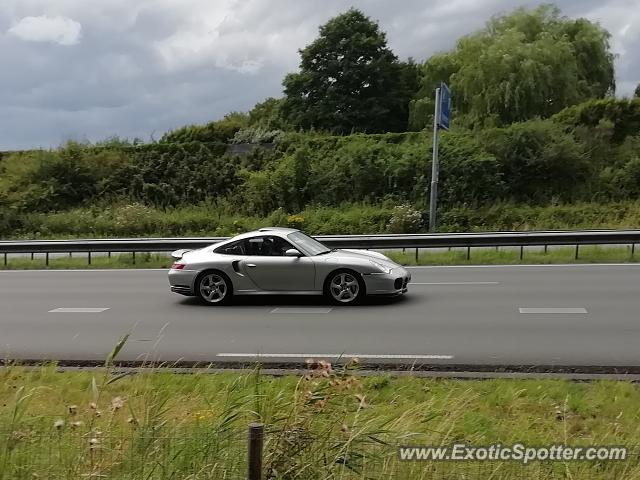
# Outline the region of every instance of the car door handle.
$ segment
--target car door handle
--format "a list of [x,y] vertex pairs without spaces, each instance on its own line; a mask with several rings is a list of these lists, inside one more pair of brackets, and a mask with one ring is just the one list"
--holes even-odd
[[249,263],[248,265],[247,263],[247,267],[252,268],[254,268],[258,265]]

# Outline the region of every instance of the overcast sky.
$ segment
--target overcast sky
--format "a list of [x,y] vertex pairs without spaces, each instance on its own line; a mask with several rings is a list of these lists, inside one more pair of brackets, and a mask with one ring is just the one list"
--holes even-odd
[[[233,110],[245,111],[267,96],[280,96],[282,76],[298,67],[298,50],[314,39],[319,25],[353,5],[381,23],[393,51],[402,59],[411,56],[420,62],[435,52],[452,48],[457,38],[480,28],[490,16],[522,5],[533,6],[540,2],[504,0],[353,0],[349,2],[329,0],[0,0],[0,150],[56,146],[69,139],[99,140],[114,135],[125,137],[158,138],[167,130],[190,123],[200,123],[216,119]],[[640,79],[640,0],[560,0],[556,3],[568,17],[582,16],[600,23],[612,33],[612,48],[618,56],[616,64],[618,95],[630,95]]]

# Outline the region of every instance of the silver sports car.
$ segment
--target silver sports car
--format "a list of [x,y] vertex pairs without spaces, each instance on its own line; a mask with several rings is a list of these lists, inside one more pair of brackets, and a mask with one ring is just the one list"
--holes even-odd
[[380,253],[363,250],[330,249],[314,239],[297,230],[285,228],[264,228],[257,231],[242,234],[220,243],[197,250],[177,250],[171,254],[176,260],[168,274],[171,291],[185,295],[198,296],[205,304],[216,305],[227,304],[235,295],[284,294],[324,295],[332,302],[340,305],[355,304],[366,295],[401,295],[406,293],[411,276],[409,272]]

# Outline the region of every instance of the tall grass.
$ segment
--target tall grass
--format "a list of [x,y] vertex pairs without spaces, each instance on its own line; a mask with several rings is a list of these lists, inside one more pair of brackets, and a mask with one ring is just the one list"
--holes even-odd
[[266,423],[265,479],[429,479],[433,478],[498,479],[527,478],[640,479],[640,465],[636,456],[623,462],[534,463],[525,467],[510,462],[399,462],[397,445],[446,445],[459,442],[474,445],[523,443],[538,446],[562,443],[570,445],[612,444],[636,447],[640,442],[640,387],[626,382],[573,383],[559,380],[501,380],[467,381],[357,376],[355,362],[339,368],[319,360],[305,376],[270,377],[261,374],[258,368],[241,374],[201,372],[192,374],[172,374],[158,367],[121,377],[116,371],[58,373],[53,365],[30,369],[14,366],[0,368],[0,479],[34,478],[191,479],[244,478],[246,466],[246,426],[252,420]]

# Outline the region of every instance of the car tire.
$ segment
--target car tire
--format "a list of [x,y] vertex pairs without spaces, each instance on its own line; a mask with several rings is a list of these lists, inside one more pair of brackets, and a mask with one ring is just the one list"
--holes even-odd
[[194,287],[195,293],[202,303],[209,305],[227,305],[232,301],[233,293],[233,286],[227,275],[222,272],[214,270],[201,272],[196,279]]
[[353,305],[361,303],[366,295],[365,283],[360,274],[352,270],[344,269],[334,271],[326,278],[324,286],[324,294],[328,301],[335,305]]

